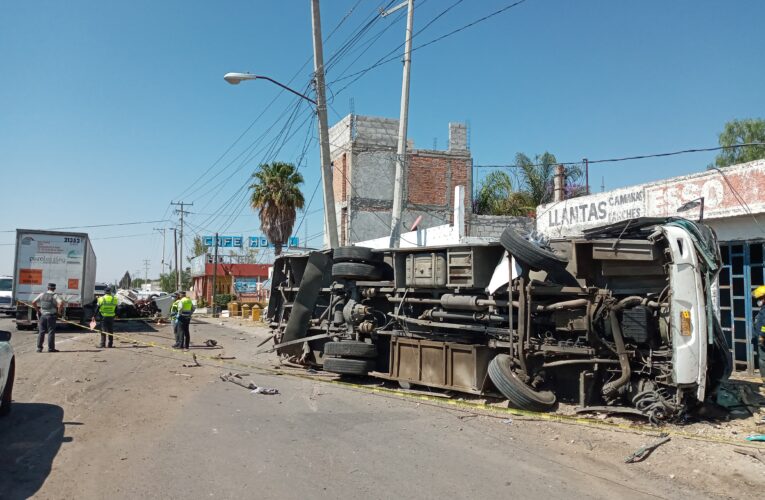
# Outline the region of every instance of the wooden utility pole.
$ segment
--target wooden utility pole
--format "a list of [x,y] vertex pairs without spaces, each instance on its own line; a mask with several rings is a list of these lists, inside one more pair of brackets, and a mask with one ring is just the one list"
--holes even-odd
[[556,165],[556,172],[554,178],[554,201],[559,202],[564,200],[565,169],[564,165]]
[[311,0],[314,57],[316,102],[319,130],[321,165],[325,216],[324,221],[330,248],[336,248],[338,244],[338,231],[336,219],[335,204],[333,188],[333,169],[331,161],[327,117],[327,107],[326,103],[323,55],[319,0]]
[[181,290],[182,280],[183,256],[183,242],[184,220],[184,214],[190,213],[184,210],[184,206],[193,206],[193,203],[175,202],[171,202],[171,205],[180,206],[180,209],[176,209],[176,213],[180,214],[180,228],[179,241],[180,239],[178,258],[176,265],[178,286],[178,290]]

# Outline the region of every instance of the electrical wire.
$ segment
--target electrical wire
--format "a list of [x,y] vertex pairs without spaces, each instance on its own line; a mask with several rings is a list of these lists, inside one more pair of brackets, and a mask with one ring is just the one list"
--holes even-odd
[[[697,148],[661,153],[647,154],[632,156],[613,158],[594,160],[586,160],[590,165],[594,164],[618,162],[672,156],[693,153],[718,151],[718,150],[757,146],[765,146],[765,142],[752,142],[732,145],[704,148]],[[533,164],[524,166],[512,164],[505,164],[503,165],[474,165],[474,168],[521,168],[527,166],[536,167],[545,166],[545,164]],[[566,166],[579,165],[583,165],[583,160],[572,162],[555,162],[555,165],[562,165]]]

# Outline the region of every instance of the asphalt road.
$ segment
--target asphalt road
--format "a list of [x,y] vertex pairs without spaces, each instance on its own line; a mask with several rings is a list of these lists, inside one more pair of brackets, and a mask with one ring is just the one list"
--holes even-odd
[[[210,337],[219,341],[223,349],[194,348],[205,367],[183,367],[191,358],[168,350],[131,343],[127,337],[169,345],[169,327],[151,328],[137,322],[120,327],[131,332],[111,350],[96,349],[96,335],[72,331],[58,335],[61,354],[35,353],[33,333],[16,332],[12,342],[17,353],[17,385],[12,416],[0,421],[0,498],[180,498],[550,498],[675,498],[690,494],[699,497],[713,496],[708,483],[676,480],[655,464],[624,465],[623,457],[645,441],[644,437],[612,433],[602,434],[591,429],[472,415],[447,406],[383,395],[289,375],[265,375],[254,369],[243,379],[280,390],[278,395],[251,394],[248,390],[219,379],[219,373],[238,368],[204,360],[201,356],[234,355],[238,362],[273,368],[277,358],[252,356],[258,342],[268,333],[264,330],[235,330],[215,324],[192,324],[192,345]],[[727,492],[727,482],[714,483],[712,489]],[[10,321],[2,319],[0,329],[11,329]]]

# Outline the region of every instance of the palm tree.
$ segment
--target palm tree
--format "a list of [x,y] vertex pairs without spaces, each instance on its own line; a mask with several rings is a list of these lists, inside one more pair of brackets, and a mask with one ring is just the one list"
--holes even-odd
[[295,222],[297,210],[304,207],[304,197],[298,186],[303,183],[303,178],[292,163],[274,162],[269,164],[261,164],[251,177],[256,181],[248,187],[252,190],[250,203],[253,210],[258,210],[262,231],[275,248],[275,255],[279,255],[283,246],[289,239]]
[[[515,158],[514,179],[503,171],[495,171],[488,174],[479,187],[475,202],[475,211],[479,214],[523,216],[535,216],[536,206],[552,202],[554,196],[553,185],[557,160],[553,154],[546,152],[535,156],[533,160],[523,153],[517,153]],[[582,176],[582,168],[570,164],[565,170],[565,191],[568,198],[579,196],[585,193],[584,187],[578,184]]]

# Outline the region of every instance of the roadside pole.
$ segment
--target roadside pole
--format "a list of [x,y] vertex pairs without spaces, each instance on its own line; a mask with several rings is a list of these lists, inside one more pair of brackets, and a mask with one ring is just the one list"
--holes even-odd
[[[398,248],[400,243],[401,222],[404,202],[405,188],[405,174],[407,146],[407,136],[410,78],[413,20],[414,0],[407,0],[408,9],[406,35],[403,65],[403,74],[398,141],[396,159],[394,188],[389,247]],[[401,4],[386,13],[386,15],[405,5]]]
[[177,228],[172,228],[173,232],[174,250],[174,258],[176,281],[176,285],[175,289],[176,291],[180,290],[180,277],[178,265],[178,245],[177,232]]
[[215,233],[214,246],[213,271],[212,288],[211,301],[212,305],[213,317],[217,317],[217,306],[215,302],[216,288],[217,275],[218,255],[218,232]]
[[180,206],[180,209],[176,209],[176,213],[180,213],[180,233],[179,237],[180,243],[178,251],[178,260],[176,264],[178,288],[179,291],[182,284],[183,253],[183,242],[184,220],[184,216],[186,212],[184,209],[185,206],[193,206],[193,203],[186,203],[182,202],[171,202],[171,205]]
[[319,0],[311,0],[314,55],[315,81],[316,102],[319,130],[322,179],[325,215],[324,219],[325,229],[328,239],[330,248],[338,248],[338,235],[333,187],[333,175],[328,134],[327,111],[325,91],[325,83]]

